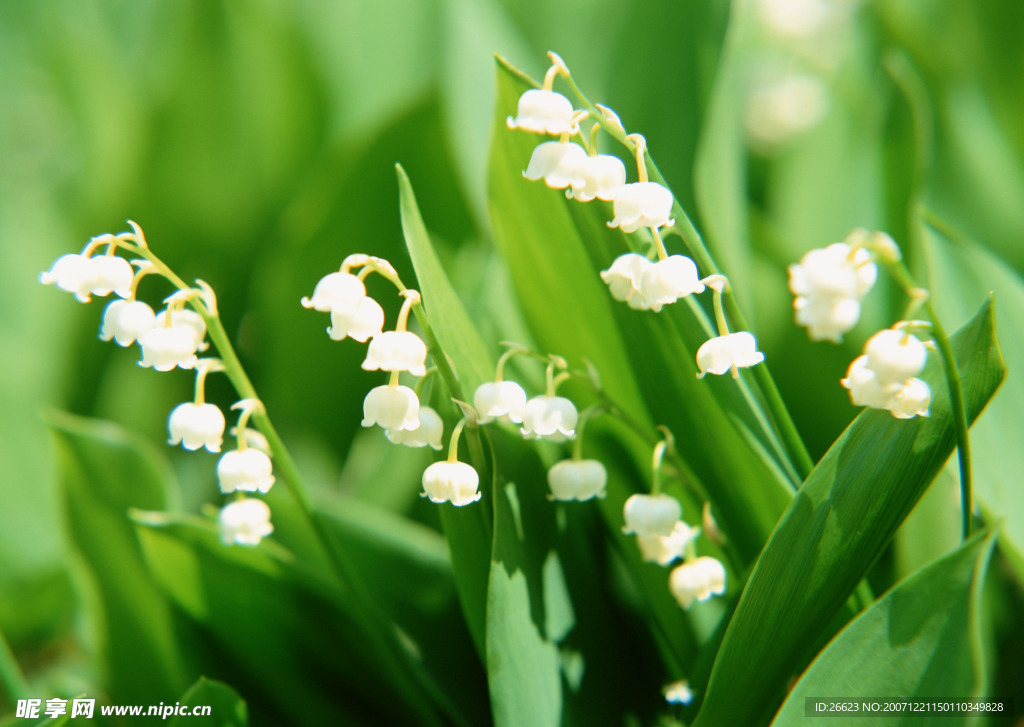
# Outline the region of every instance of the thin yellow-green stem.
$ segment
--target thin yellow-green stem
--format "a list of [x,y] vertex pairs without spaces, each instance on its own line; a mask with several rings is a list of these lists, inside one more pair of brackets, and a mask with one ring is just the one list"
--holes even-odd
[[6,695],[6,702],[13,707],[19,699],[31,698],[30,688],[18,665],[13,653],[1,631],[0,633],[0,689],[0,695]]
[[[813,468],[814,464],[798,431],[767,368],[763,365],[750,369],[760,389],[769,415],[788,455],[801,478],[805,479]],[[677,222],[672,229],[680,236],[690,255],[705,275],[721,273],[684,208],[674,199],[672,212]],[[608,120],[582,92],[571,76],[565,79],[576,98],[609,135],[632,152],[636,152],[637,145],[629,139],[623,129]],[[726,312],[738,330],[750,330],[731,290],[724,292],[723,301]],[[646,169],[650,179],[669,189],[668,185],[649,152],[645,152]]]
[[[297,465],[263,407],[252,412],[252,420],[266,438],[274,459],[274,465],[315,536],[341,586],[360,607],[352,612],[364,621],[364,630],[378,654],[388,659],[391,667],[410,675],[421,691],[431,694],[436,690],[414,662],[406,647],[400,642],[394,628],[381,613],[348,558],[338,546],[315,509],[314,504]],[[244,369],[216,311],[210,310],[201,297],[192,299],[193,306],[206,322],[208,336],[218,352],[226,375],[240,397],[260,400],[256,390]],[[174,285],[183,291],[192,289],[159,258],[148,249],[121,242],[124,246],[145,257]],[[431,724],[439,725],[443,723],[436,712],[434,703],[426,702],[417,694],[409,694],[409,701],[421,708],[421,716]]]

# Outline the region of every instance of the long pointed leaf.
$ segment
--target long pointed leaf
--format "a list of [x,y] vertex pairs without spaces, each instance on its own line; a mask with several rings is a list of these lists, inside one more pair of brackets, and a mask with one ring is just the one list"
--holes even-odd
[[[749,579],[723,641],[695,727],[729,724],[762,725],[784,696],[787,679],[801,671],[815,651],[832,635],[824,628],[864,575],[952,452],[954,439],[950,402],[934,355],[922,377],[931,382],[933,397],[930,417],[896,421],[887,411],[864,410],[823,457],[796,496],[763,551]],[[991,300],[954,337],[954,347],[963,380],[969,418],[976,419],[1006,374],[996,340]],[[736,685],[744,685],[744,699],[736,699]]]

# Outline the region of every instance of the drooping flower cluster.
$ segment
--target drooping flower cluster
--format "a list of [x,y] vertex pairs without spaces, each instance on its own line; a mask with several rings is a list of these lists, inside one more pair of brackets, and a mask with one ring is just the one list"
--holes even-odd
[[[421,337],[407,329],[409,314],[421,301],[419,292],[405,287],[394,268],[387,260],[363,254],[347,256],[338,272],[327,274],[315,287],[313,296],[301,300],[303,307],[331,313],[332,323],[327,332],[333,340],[352,338],[362,343],[369,342],[362,368],[368,371],[384,371],[390,374],[388,383],[372,388],[364,398],[362,427],[380,426],[390,442],[415,448],[426,447],[441,451],[444,428],[442,417],[431,407],[421,404],[420,388],[433,369],[427,370],[428,347]],[[448,460],[434,463],[423,474],[423,495],[436,503],[450,502],[458,507],[480,499],[479,476],[471,466],[456,460],[457,441],[462,429],[461,423],[452,434]],[[394,331],[383,331],[384,314],[380,304],[366,294],[365,278],[374,271],[395,284],[404,300]],[[399,382],[402,373],[419,378],[414,389]],[[531,107],[539,114],[543,111],[543,101]]]
[[[132,231],[116,235],[106,234],[91,238],[81,253],[60,256],[49,270],[40,274],[40,282],[71,292],[80,302],[89,302],[92,296],[105,297],[114,292],[121,299],[112,301],[104,309],[99,337],[125,347],[137,342],[140,349],[140,366],[165,373],[176,368],[196,370],[195,400],[177,405],[168,418],[169,443],[193,451],[201,448],[220,453],[226,424],[223,413],[216,405],[205,401],[205,380],[209,372],[225,370],[223,364],[216,358],[200,358],[196,355],[208,349],[206,316],[217,317],[217,306],[213,291],[201,280],[195,288],[187,288],[170,275],[149,249],[141,228],[129,220]],[[251,398],[234,405],[244,410],[239,425],[239,450],[223,453],[216,470],[222,493],[245,492],[267,493],[274,481],[270,459],[263,451],[245,448],[245,422],[252,411],[263,406]],[[239,499],[223,507],[217,524],[224,544],[256,545],[273,531],[268,505],[257,499]],[[141,278],[156,273],[180,287],[164,300],[165,308],[157,313],[146,303],[135,298]],[[120,248],[143,256],[130,261],[116,254]],[[101,256],[95,252],[105,245],[107,250]]]
[[[877,269],[872,251],[866,246],[871,240],[866,230],[853,230],[844,242],[835,243],[825,248],[812,250],[805,254],[798,263],[789,266],[789,289],[794,295],[795,318],[798,325],[807,327],[809,338],[814,341],[829,340],[838,343],[842,341],[842,336],[856,325],[860,316],[860,302],[873,286],[877,278]],[[882,242],[876,233],[875,245]]]
[[[523,176],[532,181],[543,180],[548,187],[565,190],[568,198],[586,202],[597,199],[612,203],[613,218],[607,225],[629,234],[644,230],[653,238],[657,261],[635,251],[619,255],[601,275],[614,299],[624,302],[635,310],[659,311],[684,297],[704,292],[706,280],[701,280],[695,261],[683,255],[668,255],[659,230],[673,225],[674,198],[669,188],[648,178],[645,138],[638,134],[626,134],[619,117],[607,107],[596,105],[596,111],[574,109],[569,99],[552,90],[556,76],[570,77],[569,69],[557,54],[549,53],[552,64],[544,78],[542,89],[527,90],[520,98],[517,117],[508,119],[509,128],[560,137],[557,141],[545,141],[535,147]],[[723,312],[718,318],[720,338],[698,360],[699,376],[729,372],[737,377],[739,368],[751,366],[762,361],[764,356],[748,345],[754,338],[746,332],[741,339],[730,338]],[[617,156],[597,153],[597,134],[603,127],[635,154],[638,181],[626,183],[626,166]],[[582,134],[579,123],[592,119],[588,143]],[[569,140],[577,135],[581,143]]]
[[866,343],[863,354],[851,363],[846,377],[840,383],[849,390],[852,401],[855,405],[887,410],[896,418],[907,419],[917,416],[928,416],[931,396],[930,388],[927,383],[916,377],[924,368],[927,355],[926,345],[906,330],[887,329],[876,334]]
[[[914,287],[906,270],[902,266],[900,249],[888,234],[856,228],[841,242],[807,252],[798,263],[789,267],[789,287],[795,298],[796,323],[807,326],[810,340],[831,340],[838,343],[859,319],[861,301],[877,280],[877,261],[894,270],[894,276],[911,298],[908,315],[927,299],[927,291]],[[916,376],[924,369],[928,346],[909,332],[912,327],[930,328],[929,322],[911,321],[898,323],[891,329],[879,332],[866,342],[863,354],[851,363],[841,383],[849,392],[853,404],[890,411],[894,417],[904,419],[929,415],[931,391],[927,383]]]

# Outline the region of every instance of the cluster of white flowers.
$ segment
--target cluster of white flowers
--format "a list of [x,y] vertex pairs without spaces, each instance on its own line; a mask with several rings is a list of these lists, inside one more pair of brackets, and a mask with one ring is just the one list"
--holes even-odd
[[[369,342],[362,368],[368,371],[381,371],[390,373],[389,383],[372,388],[364,398],[362,427],[379,426],[391,442],[409,447],[441,450],[444,428],[442,417],[431,407],[421,404],[418,390],[399,383],[401,373],[417,377],[422,384],[428,374],[426,363],[428,347],[421,337],[407,329],[409,313],[420,301],[419,293],[402,285],[394,268],[387,260],[363,254],[347,256],[338,272],[330,273],[318,282],[311,297],[302,298],[303,307],[330,313],[332,325],[326,330],[333,340],[353,339],[362,343]],[[454,459],[460,428],[452,434],[449,460],[433,463],[422,475],[423,495],[436,503],[450,502],[459,507],[480,499],[478,474],[471,466]],[[394,331],[383,331],[385,314],[379,303],[367,295],[364,279],[375,271],[396,285],[404,300]],[[351,271],[362,268],[358,274]]]
[[[200,312],[186,307],[198,300],[205,311],[216,313],[216,301],[212,291],[203,281],[197,281],[197,288],[179,290],[164,300],[165,308],[157,313],[146,303],[135,299],[139,281],[148,274],[162,273],[150,259],[127,260],[115,254],[119,246],[149,254],[142,230],[133,222],[129,221],[133,231],[116,235],[106,234],[91,238],[81,253],[61,256],[38,278],[44,285],[52,285],[71,293],[81,302],[89,302],[92,296],[105,297],[114,292],[120,299],[111,301],[104,309],[99,337],[125,347],[137,342],[140,348],[140,366],[164,372],[178,368],[196,370],[196,395],[194,401],[180,404],[171,413],[168,421],[169,443],[192,451],[203,448],[215,453],[220,453],[225,429],[225,418],[219,407],[204,400],[205,378],[210,371],[224,370],[221,361],[210,358],[199,359],[196,355],[208,349],[206,320]],[[244,400],[235,405],[243,409],[238,450],[225,453],[216,466],[221,492],[267,492],[274,481],[270,459],[264,451],[245,448],[244,421],[259,404],[253,400]],[[255,545],[272,530],[269,507],[261,500],[241,499],[224,506],[217,521],[221,538],[225,544]],[[106,246],[105,255],[94,254],[101,246]]]
[[692,545],[699,534],[699,529],[692,528],[682,520],[682,509],[677,499],[664,494],[645,495],[636,493],[626,500],[623,513],[625,522],[623,533],[637,535],[637,542],[644,560],[667,566],[682,558],[684,562],[673,569],[669,577],[669,589],[683,608],[688,608],[696,601],[706,601],[714,595],[723,595],[726,588],[726,573],[723,563],[709,556],[696,557]]
[[907,419],[917,416],[928,416],[931,396],[930,388],[927,383],[916,377],[924,368],[927,355],[927,346],[906,330],[887,329],[879,332],[866,342],[863,354],[851,363],[846,377],[840,383],[849,390],[852,401],[855,405],[887,410],[896,418]]
[[[795,321],[798,325],[806,326],[811,340],[830,340],[837,343],[859,320],[861,301],[877,280],[877,260],[888,266],[899,266],[902,254],[895,242],[887,233],[856,228],[843,241],[806,253],[798,263],[789,266],[789,287],[794,296]],[[895,418],[908,419],[917,416],[928,416],[931,396],[929,385],[917,377],[925,365],[928,344],[919,340],[906,329],[916,326],[927,328],[928,322],[903,322],[876,334],[866,343],[863,354],[852,362],[842,384],[849,392],[853,405],[888,410]],[[916,288],[909,291],[913,308],[927,297],[927,292]]]
[[829,340],[839,344],[843,335],[853,328],[860,318],[860,302],[873,286],[877,278],[875,256],[868,246],[895,245],[884,232],[872,235],[858,228],[849,234],[844,242],[837,242],[825,248],[812,250],[805,254],[798,263],[789,266],[789,289],[795,295],[794,304],[796,324],[807,327],[810,340]]
[[[658,259],[654,261],[639,253],[624,253],[600,274],[614,298],[637,310],[661,311],[663,307],[689,295],[703,292],[707,281],[700,278],[696,264],[688,256],[667,254],[659,229],[674,225],[672,214],[675,201],[670,189],[648,179],[645,138],[638,134],[626,134],[619,117],[609,108],[596,104],[597,113],[575,109],[568,98],[552,89],[556,76],[570,77],[569,69],[558,55],[550,52],[551,65],[541,88],[528,90],[519,99],[517,116],[506,119],[508,127],[538,134],[558,136],[558,141],[544,141],[535,148],[523,176],[532,181],[543,180],[550,188],[565,189],[567,197],[583,202],[599,199],[613,203],[613,218],[607,225],[630,234],[646,228],[654,241]],[[720,335],[698,352],[699,378],[708,373],[738,375],[738,368],[753,366],[764,359],[750,333],[730,334],[722,313],[718,319]],[[638,182],[626,183],[626,166],[617,156],[597,153],[597,132],[607,124],[635,154]],[[593,117],[588,148],[570,140],[574,135],[584,142],[579,123]]]

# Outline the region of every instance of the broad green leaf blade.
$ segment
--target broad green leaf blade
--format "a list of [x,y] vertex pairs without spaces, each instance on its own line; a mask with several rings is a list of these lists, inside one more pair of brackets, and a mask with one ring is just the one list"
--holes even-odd
[[[786,681],[801,670],[830,634],[826,625],[870,567],[954,449],[954,436],[948,396],[938,363],[933,355],[922,377],[932,385],[931,417],[900,421],[884,411],[864,410],[819,462],[780,521],[755,566],[722,643],[695,727],[729,724],[762,725],[784,696]],[[954,336],[953,344],[964,385],[968,414],[972,420],[978,416],[1006,374],[996,341],[991,301],[986,303],[975,317]],[[744,684],[744,699],[736,699],[736,684]]]
[[147,573],[127,513],[130,508],[164,509],[174,495],[173,478],[164,459],[151,445],[110,423],[86,419],[53,410],[45,416],[54,436],[71,540],[80,558],[79,566],[93,578],[98,597],[95,628],[101,636],[101,652],[111,681],[107,686],[113,698],[124,703],[149,701],[154,704],[182,691],[186,683],[179,648],[179,636],[171,606]]
[[[450,363],[458,380],[453,386],[452,396],[469,403],[478,385],[493,378],[494,367],[487,349],[443,269],[431,242],[418,207],[410,181],[400,164],[397,168],[403,233],[417,277],[429,326],[437,340],[427,343],[440,346],[441,351],[433,351],[435,362],[440,368]],[[485,630],[487,589],[492,533],[492,526],[485,506],[460,508],[441,508],[441,517],[450,550],[452,563],[466,619],[481,659],[485,652]],[[477,433],[470,431],[465,435],[473,451],[482,451]],[[474,462],[480,470],[483,462]]]
[[[418,724],[431,718],[431,704],[414,701],[415,690],[405,673],[398,673],[365,631],[365,620],[352,608],[347,597],[296,562],[287,551],[268,540],[256,548],[222,546],[213,524],[192,516],[137,511],[132,514],[146,563],[159,585],[188,616],[203,627],[208,638],[216,645],[218,656],[230,662],[235,687],[260,717],[285,723],[299,717],[304,724],[360,724],[371,717]],[[295,704],[302,704],[301,716],[296,713]]]
[[[970,431],[976,500],[987,521],[1001,520],[1000,541],[1020,577],[1024,577],[1024,492],[1020,486],[1020,472],[1024,472],[1024,447],[1006,446],[1006,442],[1024,442],[1024,378],[1011,375],[984,418]],[[995,308],[1002,330],[1018,332],[1024,331],[1024,280],[1004,261],[977,245],[947,229],[949,237],[933,227],[926,227],[924,236],[934,304],[942,320],[954,323],[967,318],[969,303],[991,290],[995,291]],[[1000,346],[1010,370],[1019,371],[1024,364],[1024,342],[1018,334],[1005,337]]]
[[180,697],[178,703],[187,707],[210,706],[210,715],[179,714],[167,721],[168,727],[185,727],[185,725],[197,725],[201,727],[247,727],[249,723],[247,705],[234,689],[221,682],[201,677]]
[[[952,698],[959,700],[981,700],[987,696],[987,678],[982,639],[981,591],[995,540],[995,532],[978,533],[958,549],[913,574],[883,596],[848,625],[813,662],[790,693],[773,723],[773,727],[787,727],[806,724],[805,702],[807,698],[863,698],[867,701],[894,699],[918,701]],[[950,715],[938,713],[871,716],[871,725],[950,725]],[[974,723],[967,716],[961,722]]]
[[[709,316],[694,295],[657,313],[630,310],[626,304],[614,301],[598,275],[640,238],[607,228],[611,205],[596,200],[585,204],[565,199],[564,193],[524,179],[521,173],[540,139],[535,135],[507,129],[504,118],[515,111],[518,97],[531,83],[498,59],[499,94],[491,156],[490,201],[497,243],[503,252],[536,339],[543,348],[566,356],[576,366],[585,358],[597,367],[609,395],[643,424],[664,424],[672,430],[680,453],[697,474],[709,498],[719,507],[723,527],[744,558],[754,559],[798,482],[745,371],[740,380],[712,378],[696,380],[695,352],[714,332]],[[639,464],[649,458],[649,448],[629,443]]]

